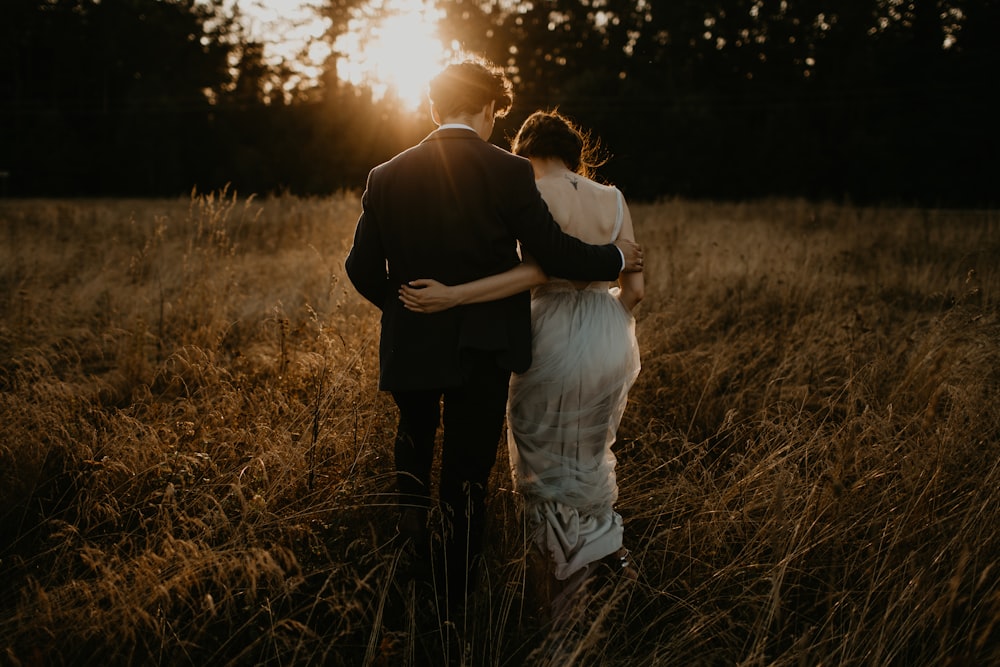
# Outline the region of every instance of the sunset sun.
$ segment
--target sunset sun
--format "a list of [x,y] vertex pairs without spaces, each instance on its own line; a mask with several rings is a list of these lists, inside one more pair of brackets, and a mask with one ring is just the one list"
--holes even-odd
[[336,73],[338,78],[353,85],[370,89],[377,100],[387,96],[398,98],[406,108],[417,110],[425,98],[424,93],[428,79],[457,54],[457,45],[444,43],[439,35],[438,24],[445,14],[430,0],[366,0],[353,9],[345,32],[332,44],[322,39],[331,22],[318,14],[314,5],[307,0],[249,0],[239,4],[244,25],[249,35],[264,42],[269,64],[289,66],[293,74],[289,82],[290,88],[318,80],[331,50],[336,54]]
[[348,32],[337,40],[333,49],[341,55],[337,71],[340,78],[353,84],[370,87],[376,97],[392,95],[398,98],[410,109],[417,109],[423,101],[428,79],[445,64],[452,52],[439,40],[437,23],[443,14],[424,0],[385,0],[367,3],[350,23]]

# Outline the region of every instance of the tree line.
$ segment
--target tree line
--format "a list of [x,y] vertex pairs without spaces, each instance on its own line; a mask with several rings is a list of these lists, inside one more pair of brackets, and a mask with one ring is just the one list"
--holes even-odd
[[[637,200],[669,196],[729,198],[788,196],[947,206],[995,205],[997,138],[992,101],[999,51],[991,43],[1000,19],[1000,0],[587,0],[443,1],[442,34],[505,67],[515,81],[515,111],[499,124],[493,140],[502,146],[527,114],[537,108],[558,108],[600,136],[608,159],[600,173]],[[317,82],[292,87],[293,71],[265,61],[263,45],[247,36],[239,17],[215,0],[6,0],[0,6],[0,171],[6,193],[15,196],[153,196],[214,189],[228,183],[239,192],[316,194],[363,186],[368,168],[416,141],[432,128],[426,114],[414,114],[390,96],[380,99],[337,78],[335,53]],[[317,9],[331,20],[327,38],[332,44],[362,0],[328,0]]]

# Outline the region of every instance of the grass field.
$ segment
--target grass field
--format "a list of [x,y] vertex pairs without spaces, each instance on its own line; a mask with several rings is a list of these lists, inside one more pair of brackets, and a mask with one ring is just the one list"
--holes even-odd
[[[501,450],[492,485],[486,579],[461,632],[474,665],[1000,665],[1000,213],[881,208],[777,200],[738,204],[669,201],[632,207],[647,259],[647,296],[636,313],[644,368],[631,395],[616,450],[626,539],[642,576],[632,588],[595,591],[575,633],[558,652],[536,612],[525,579],[522,523]],[[171,201],[0,201],[0,665],[402,665],[449,650],[445,631],[424,622],[435,612],[394,572],[391,446],[396,420],[391,398],[376,391],[378,313],[353,292],[342,271],[359,208],[357,195],[257,200],[219,193]]]

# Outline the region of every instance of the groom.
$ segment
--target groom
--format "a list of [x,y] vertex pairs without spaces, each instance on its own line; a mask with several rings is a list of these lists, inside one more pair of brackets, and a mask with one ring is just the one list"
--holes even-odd
[[433,278],[446,284],[458,284],[505,271],[519,263],[518,240],[548,274],[578,280],[616,280],[620,271],[641,270],[641,249],[627,240],[603,246],[590,246],[560,231],[537,191],[530,162],[488,143],[496,118],[505,116],[513,101],[511,84],[500,70],[477,60],[448,66],[429,83],[430,110],[438,128],[418,144],[373,169],[369,174],[353,245],[346,262],[347,274],[358,291],[381,310],[380,389],[391,391],[400,413],[394,453],[401,510],[398,530],[421,549],[427,544],[427,513],[436,429],[444,416],[439,501],[444,517],[448,599],[460,602],[474,583],[474,563],[482,548],[486,488],[502,433],[510,372],[523,372],[531,364],[530,304],[528,292],[492,302],[462,306],[431,315],[407,311],[398,298],[399,285],[418,278]]

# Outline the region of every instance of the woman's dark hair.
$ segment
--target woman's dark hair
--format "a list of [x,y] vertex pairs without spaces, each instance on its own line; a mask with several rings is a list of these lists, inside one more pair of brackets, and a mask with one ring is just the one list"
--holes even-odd
[[512,141],[511,148],[512,152],[523,157],[548,158],[560,159],[569,170],[589,178],[593,177],[595,169],[603,164],[606,160],[600,158],[600,145],[598,141],[592,141],[588,132],[582,130],[569,119],[554,109],[553,111],[536,111],[525,120]]
[[472,59],[449,65],[429,82],[428,97],[434,105],[440,117],[444,118],[463,113],[478,113],[490,102],[495,102],[494,113],[495,117],[504,117],[512,106],[513,100],[512,84],[501,69],[482,59]]

